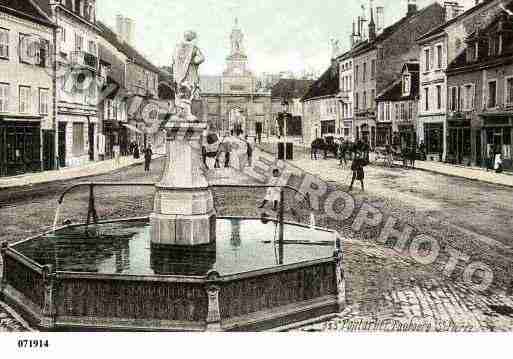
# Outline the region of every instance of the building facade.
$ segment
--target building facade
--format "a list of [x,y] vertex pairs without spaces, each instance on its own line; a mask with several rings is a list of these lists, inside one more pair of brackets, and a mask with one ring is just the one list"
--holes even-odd
[[0,176],[11,176],[31,172],[53,169],[55,162],[54,106],[53,105],[54,91],[52,62],[49,56],[54,43],[55,27],[47,16],[32,2],[4,1],[0,5]]
[[292,136],[302,136],[303,130],[303,103],[301,99],[306,93],[314,81],[310,80],[281,79],[273,87],[271,92],[272,100],[272,119],[276,124],[278,131],[275,132],[285,136],[284,130],[285,130],[284,116],[288,114],[286,123],[287,135]]
[[306,94],[302,99],[303,105],[303,138],[305,143],[308,144],[319,138],[326,136],[332,136],[339,137],[341,130],[341,115],[340,111],[341,105],[339,98],[339,65],[337,61],[333,59],[332,64],[318,80],[313,83]]
[[407,148],[417,145],[416,130],[416,122],[418,109],[419,89],[419,63],[405,63],[400,78],[376,97],[377,109],[377,126],[376,147],[383,147],[390,145],[400,148]]
[[509,13],[499,8],[495,9],[492,16],[477,26],[475,21],[462,21],[468,35],[465,40],[466,48],[449,65],[447,71],[448,92],[447,97],[448,108],[447,121],[447,148],[446,161],[462,165],[488,167],[497,153],[502,155],[503,165],[506,170],[513,170],[513,44],[513,29],[511,11],[513,11],[513,3],[505,6]]
[[[446,72],[448,65],[456,59],[465,49],[465,40],[472,32],[471,28],[475,25],[488,23],[499,10],[499,3],[509,3],[509,1],[489,0],[476,2],[475,6],[463,13],[456,12],[450,7],[445,7],[445,22],[420,37],[417,42],[419,46],[419,56],[421,69],[420,76],[420,98],[418,127],[418,137],[426,146],[427,155],[430,160],[454,162],[451,158],[448,140],[450,138],[448,118],[451,111],[448,107],[449,92]],[[469,149],[463,157],[469,158]]]
[[250,136],[256,136],[257,128],[265,134],[272,125],[271,110],[271,93],[257,90],[257,77],[249,70],[248,59],[244,47],[244,34],[236,21],[230,37],[231,51],[226,60],[226,68],[221,76],[201,76],[200,81],[202,96],[202,111],[204,120],[208,122],[211,129],[225,134],[232,132],[237,133],[243,132]]
[[119,146],[121,153],[126,155],[130,143],[136,142],[142,148],[151,143],[156,146],[162,145],[162,138],[158,136],[157,131],[160,109],[158,91],[160,70],[143,56],[131,45],[124,40],[126,36],[116,33],[102,22],[98,22],[100,47],[100,59],[109,69],[105,88],[111,88],[98,104],[103,138],[105,158],[112,158],[114,146]]
[[58,29],[55,47],[57,119],[58,123],[58,159],[61,167],[72,167],[79,166],[99,158],[98,136],[99,132],[99,127],[97,103],[98,99],[98,89],[101,79],[98,52],[98,39],[96,23],[96,2],[92,0],[85,1],[73,0],[65,0],[58,2],[47,0],[34,0],[38,5],[52,20]]
[[392,83],[400,78],[404,63],[418,60],[420,46],[416,43],[416,39],[442,23],[444,18],[444,9],[437,2],[422,9],[418,10],[415,1],[409,0],[406,16],[392,25],[383,29],[381,33],[377,33],[374,21],[373,9],[371,8],[370,20],[367,40],[354,41],[354,45],[351,51],[353,59],[354,75],[354,115],[356,138],[368,142],[372,148],[376,146],[376,94],[380,93]]
[[340,134],[346,141],[355,142],[355,137],[353,117],[354,110],[353,101],[354,96],[353,89],[354,84],[353,79],[354,74],[353,61],[350,51],[339,58],[339,82],[340,80],[339,88],[340,90],[339,97],[341,109],[340,108],[341,116],[341,122],[339,126],[341,130]]

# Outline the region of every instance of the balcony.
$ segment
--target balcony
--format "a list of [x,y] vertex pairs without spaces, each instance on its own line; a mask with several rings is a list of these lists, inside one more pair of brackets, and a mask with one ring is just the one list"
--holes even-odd
[[71,52],[70,61],[71,66],[79,68],[83,68],[88,69],[93,71],[97,71],[98,67],[98,58],[94,55],[84,51],[74,51],[76,52]]

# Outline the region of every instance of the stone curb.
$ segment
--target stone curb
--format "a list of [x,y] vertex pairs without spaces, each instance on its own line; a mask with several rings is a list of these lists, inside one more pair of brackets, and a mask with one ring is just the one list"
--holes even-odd
[[[36,186],[43,185],[51,183],[56,183],[84,179],[116,172],[133,167],[142,165],[144,162],[143,160],[139,160],[139,161],[115,168],[112,168],[104,171],[100,171],[83,175],[72,176],[68,178],[63,178],[46,181],[34,183],[25,183],[20,185],[4,186],[0,186],[0,190],[4,189],[13,190],[31,186]],[[157,160],[162,158],[167,155],[157,155],[151,160]]]
[[[507,184],[494,182],[481,179],[475,178],[454,174],[444,172],[433,169],[421,168],[417,167],[413,170],[416,170],[442,175],[454,178],[465,179],[475,182],[479,182],[491,185],[499,186],[507,188],[513,188],[513,184]],[[276,156],[276,154],[270,152],[260,147],[257,148],[262,152],[272,156]],[[288,161],[285,161],[288,165],[303,171],[308,172],[298,166]]]

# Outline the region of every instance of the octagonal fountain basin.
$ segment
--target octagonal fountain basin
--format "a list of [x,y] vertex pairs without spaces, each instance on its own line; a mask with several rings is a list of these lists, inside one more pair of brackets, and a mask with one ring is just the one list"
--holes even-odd
[[151,241],[151,226],[147,218],[116,222],[104,222],[95,226],[73,225],[60,228],[54,232],[2,247],[3,269],[2,292],[4,299],[19,308],[33,324],[41,329],[54,330],[128,330],[142,331],[157,330],[182,331],[252,331],[283,328],[338,313],[344,306],[343,279],[340,250],[336,244],[336,232],[289,223],[284,225],[284,241],[278,241],[279,225],[274,222],[263,223],[257,219],[226,218],[216,219],[216,242],[204,245],[194,246],[155,245]]

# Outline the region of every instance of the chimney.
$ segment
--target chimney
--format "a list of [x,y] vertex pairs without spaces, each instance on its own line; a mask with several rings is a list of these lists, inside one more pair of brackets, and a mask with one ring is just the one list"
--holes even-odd
[[373,10],[372,5],[370,10],[371,12],[371,16],[370,21],[368,26],[369,36],[369,42],[372,42],[376,40],[376,26],[374,20]]
[[445,21],[448,21],[453,19],[459,16],[463,11],[463,7],[458,4],[457,2],[453,1],[445,1],[444,3]]
[[416,14],[418,10],[416,2],[416,0],[408,0],[408,7],[407,16],[410,16]]
[[134,34],[135,22],[131,19],[123,16],[119,13],[116,17],[116,31],[119,38],[123,41],[133,46],[134,42]]
[[382,6],[378,6],[376,9],[376,21],[377,31],[378,33],[382,31],[384,28],[384,7]]

